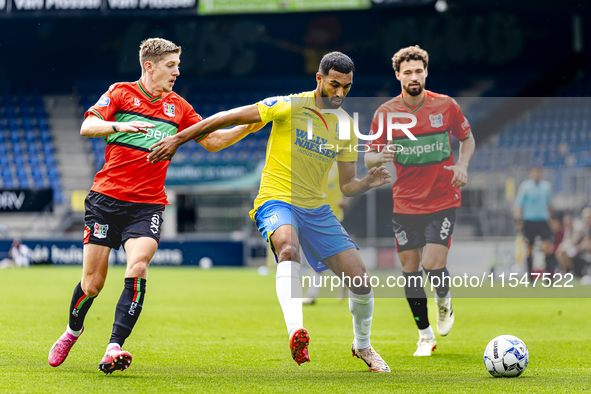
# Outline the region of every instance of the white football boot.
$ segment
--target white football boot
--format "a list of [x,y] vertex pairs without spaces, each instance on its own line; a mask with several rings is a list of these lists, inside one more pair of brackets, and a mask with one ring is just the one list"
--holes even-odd
[[453,326],[454,322],[454,314],[453,312],[450,293],[448,291],[448,296],[444,298],[438,298],[436,294],[435,298],[436,302],[438,311],[437,320],[437,328],[438,334],[442,336],[446,336],[451,330]]
[[414,356],[431,356],[432,352],[436,347],[436,343],[435,338],[430,338],[422,336],[421,337],[420,335],[419,340],[417,343],[417,349],[413,355]]

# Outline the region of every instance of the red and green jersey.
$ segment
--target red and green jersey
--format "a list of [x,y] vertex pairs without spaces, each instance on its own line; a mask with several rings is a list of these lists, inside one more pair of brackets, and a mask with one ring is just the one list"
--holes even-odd
[[[392,130],[392,143],[398,145],[391,148],[395,153],[394,162],[397,176],[393,186],[393,212],[403,214],[425,214],[461,206],[461,189],[452,186],[453,172],[444,169],[444,166],[455,165],[451,149],[451,134],[459,140],[468,139],[470,132],[470,124],[463,114],[457,102],[450,97],[425,90],[422,101],[416,107],[411,107],[400,95],[381,105],[376,112],[372,121],[371,130],[372,135],[378,134],[382,122],[382,135],[367,145],[373,151],[380,153],[387,143],[387,125],[388,113],[413,113],[417,119],[417,124],[408,130],[418,139],[413,141],[401,130]],[[408,124],[412,119],[393,116],[392,123]]]
[[[155,125],[147,134],[117,133],[103,137],[107,144],[104,167],[96,174],[91,190],[113,198],[133,203],[168,204],[164,183],[170,160],[160,162],[153,164],[147,161],[148,148],[160,140],[183,130],[202,120],[189,103],[177,94],[173,92],[154,97],[138,81],[131,83],[118,83],[111,85],[108,91],[85,114],[85,118],[92,114],[106,121],[126,122],[135,121],[145,121]],[[202,140],[206,136],[199,136],[196,141]]]

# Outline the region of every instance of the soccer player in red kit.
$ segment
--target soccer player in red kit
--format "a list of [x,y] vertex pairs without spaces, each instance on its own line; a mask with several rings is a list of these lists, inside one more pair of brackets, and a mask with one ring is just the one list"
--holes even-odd
[[[397,78],[401,83],[402,93],[379,107],[374,116],[370,132],[375,135],[382,129],[382,135],[369,143],[369,150],[365,155],[366,168],[380,166],[387,162],[394,162],[397,176],[393,186],[393,225],[396,247],[406,281],[405,293],[419,331],[419,341],[415,356],[430,356],[436,345],[434,334],[428,320],[426,295],[422,282],[421,265],[436,288],[435,298],[438,310],[437,328],[439,335],[446,336],[453,326],[454,318],[449,289],[450,280],[446,265],[455,219],[455,209],[461,205],[461,188],[467,181],[467,168],[476,145],[469,124],[455,100],[448,96],[425,90],[428,62],[428,53],[416,45],[399,50],[393,57],[393,66]],[[389,113],[399,113],[414,114],[418,123],[408,130],[417,138],[413,141],[401,130],[394,130],[390,141],[385,132],[386,127],[380,127],[380,122],[386,122]],[[460,141],[459,159],[455,164],[451,149],[451,134]],[[408,124],[409,118],[394,116],[393,123]]]
[[[82,279],[74,289],[69,310],[69,323],[66,331],[51,348],[48,359],[50,365],[56,367],[64,362],[71,348],[84,330],[83,323],[88,310],[103,287],[107,276],[108,260],[111,248],[119,249],[122,244],[126,252],[127,260],[123,292],[117,304],[112,334],[104,356],[98,368],[106,374],[126,369],[133,359],[130,353],[121,349],[137,321],[142,310],[145,293],[148,266],[159,245],[163,210],[168,203],[164,183],[171,156],[156,164],[146,161],[146,155],[150,146],[164,138],[185,129],[203,120],[188,103],[171,89],[180,73],[179,69],[181,48],[168,40],[153,38],[142,42],[139,55],[143,73],[139,81],[128,83],[116,83],[87,111],[79,134],[86,137],[103,137],[107,144],[105,166],[96,174],[93,185],[85,201],[85,216],[83,266]],[[208,150],[216,151],[237,141],[256,130],[256,126],[241,126],[195,138]]]

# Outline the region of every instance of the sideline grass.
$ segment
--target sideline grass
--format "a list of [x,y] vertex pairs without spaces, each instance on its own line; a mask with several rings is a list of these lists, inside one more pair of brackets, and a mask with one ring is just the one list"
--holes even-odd
[[[123,285],[123,268],[111,267],[105,288],[93,305],[85,324],[85,332],[62,367],[52,368],[47,363],[48,349],[65,329],[71,293],[81,274],[81,267],[44,267],[0,270],[0,392],[104,393],[109,392],[385,392],[533,392],[540,393],[587,392],[591,391],[590,330],[591,299],[455,299],[456,324],[446,338],[437,336],[438,346],[432,357],[413,357],[417,334],[405,299],[376,299],[371,343],[393,369],[391,374],[370,374],[364,363],[351,357],[352,325],[347,303],[323,298],[317,304],[304,309],[305,324],[311,335],[310,353],[312,362],[298,367],[291,359],[282,314],[275,295],[273,276],[260,277],[255,270],[243,269],[150,268],[143,314],[124,347],[135,357],[128,371],[105,376],[97,370],[111,331],[115,306]],[[530,365],[521,377],[512,379],[492,378],[483,367],[482,354],[489,340],[500,334],[512,334],[522,339],[530,350]],[[430,319],[435,322],[435,312],[430,299]]]

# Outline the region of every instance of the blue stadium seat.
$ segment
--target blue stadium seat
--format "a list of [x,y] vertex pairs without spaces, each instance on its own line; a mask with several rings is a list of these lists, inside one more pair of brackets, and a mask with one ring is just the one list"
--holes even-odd
[[15,155],[13,160],[14,164],[17,168],[23,168],[24,166],[25,161],[23,156],[21,155]]
[[17,181],[19,189],[20,188],[28,188],[31,186],[27,177],[17,177]]
[[61,187],[53,187],[53,201],[59,204],[63,203],[63,198],[62,194]]
[[40,131],[48,131],[49,129],[49,124],[45,116],[39,117],[38,115],[38,126]]
[[47,130],[41,130],[40,133],[40,140],[44,143],[50,143],[51,141],[51,135],[49,131]]
[[57,168],[48,166],[47,169],[47,175],[52,183],[54,181],[56,180],[59,181],[59,173],[57,169]]
[[39,167],[40,164],[39,155],[35,154],[34,155],[30,154],[29,155],[28,163],[32,166],[30,167],[35,168]]
[[44,153],[44,155],[43,160],[47,167],[56,167],[56,163],[54,155],[51,153]]
[[6,188],[13,188],[16,186],[14,181],[11,176],[7,178],[3,177],[2,179],[3,183],[3,187]]
[[43,147],[43,152],[46,156],[51,154],[52,155],[54,154],[54,150],[52,145],[50,144],[44,144]]

